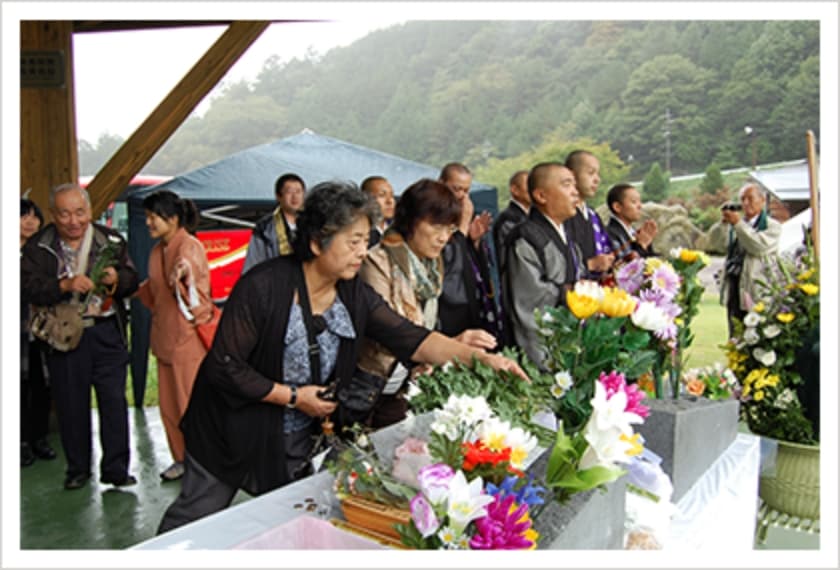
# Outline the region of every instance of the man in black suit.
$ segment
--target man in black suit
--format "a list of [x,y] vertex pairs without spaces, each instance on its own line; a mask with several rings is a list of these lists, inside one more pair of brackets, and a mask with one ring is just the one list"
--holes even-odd
[[618,260],[636,257],[648,257],[656,255],[652,246],[652,242],[658,231],[657,223],[652,219],[645,220],[639,229],[635,230],[632,225],[640,220],[642,215],[642,206],[639,192],[632,185],[625,183],[620,183],[610,189],[607,196],[607,204],[610,210],[611,214],[607,229],[608,233]]
[[501,212],[493,223],[492,230],[493,242],[497,258],[500,262],[504,259],[503,251],[505,239],[513,227],[527,218],[531,202],[527,184],[528,170],[521,170],[513,174],[509,182],[509,188],[511,199],[506,209]]

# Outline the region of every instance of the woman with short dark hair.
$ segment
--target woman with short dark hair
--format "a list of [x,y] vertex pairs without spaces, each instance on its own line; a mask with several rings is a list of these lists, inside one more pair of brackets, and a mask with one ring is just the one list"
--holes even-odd
[[[31,466],[37,458],[53,461],[57,456],[47,440],[51,398],[47,375],[44,364],[43,351],[46,347],[43,342],[35,338],[29,330],[30,310],[29,304],[22,301],[21,306],[21,438],[21,467]],[[20,244],[21,250],[28,240],[43,227],[44,218],[40,209],[33,201],[22,197],[20,215]]]
[[213,309],[210,288],[210,272],[205,250],[200,241],[191,234],[200,219],[197,208],[192,200],[182,198],[167,189],[150,193],[143,201],[147,227],[152,238],[159,240],[149,253],[149,277],[139,287],[137,296],[151,311],[152,317],[150,337],[151,348],[157,359],[158,385],[160,411],[173,463],[159,475],[165,481],[177,480],[184,475],[184,438],[179,425],[187,407],[198,367],[207,352],[196,330],[196,324],[207,322],[212,316]]
[[414,324],[393,312],[379,296],[357,276],[366,254],[370,227],[379,213],[374,201],[352,183],[328,182],[317,185],[309,193],[299,216],[293,256],[275,258],[255,267],[239,279],[226,304],[212,348],[201,365],[182,425],[186,439],[186,469],[180,495],[165,513],[158,532],[164,532],[227,507],[239,488],[256,495],[270,491],[308,474],[309,459],[322,419],[332,414],[340,419],[345,409],[322,395],[326,384],[336,381],[340,389],[353,375],[363,337],[370,337],[390,350],[401,360],[440,364],[454,358],[470,363],[473,356],[496,369],[505,369],[526,377],[517,364],[505,357],[474,349]]
[[[444,269],[441,253],[461,219],[462,207],[456,195],[440,182],[422,178],[403,192],[397,205],[392,225],[385,233],[381,242],[369,252],[360,274],[363,280],[382,296],[394,311],[416,324],[431,329],[436,328],[438,313],[438,298],[441,293]],[[401,364],[393,353],[371,339],[365,339],[359,362],[359,369],[387,381],[368,423],[377,429],[397,422],[405,418],[408,407],[404,397],[411,372]],[[481,329],[471,329],[462,332],[455,339],[477,348],[492,349],[497,344],[493,335]]]

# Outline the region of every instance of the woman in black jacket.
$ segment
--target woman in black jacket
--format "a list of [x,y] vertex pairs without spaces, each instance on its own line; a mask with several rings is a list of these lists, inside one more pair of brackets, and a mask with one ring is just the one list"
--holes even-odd
[[[470,363],[473,357],[499,370],[509,370],[526,379],[520,367],[512,360],[471,347],[413,324],[392,311],[379,295],[357,276],[366,255],[370,229],[379,215],[375,202],[351,183],[329,182],[313,187],[298,218],[294,257],[277,258],[253,268],[238,281],[226,304],[212,348],[201,365],[182,425],[186,443],[185,471],[181,493],[165,514],[158,530],[159,534],[227,507],[240,487],[252,495],[270,491],[306,474],[306,464],[323,416],[344,414],[336,403],[318,396],[332,380],[341,386],[354,372],[363,336],[383,344],[402,361],[441,364],[455,358]],[[306,316],[309,308],[321,366],[311,366]]]

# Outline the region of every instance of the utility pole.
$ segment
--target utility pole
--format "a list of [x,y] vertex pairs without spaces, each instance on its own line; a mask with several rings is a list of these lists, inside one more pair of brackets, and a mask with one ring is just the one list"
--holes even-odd
[[672,119],[671,117],[669,108],[666,107],[664,135],[665,139],[665,168],[666,172],[671,172],[670,159],[670,140],[671,132],[670,128]]

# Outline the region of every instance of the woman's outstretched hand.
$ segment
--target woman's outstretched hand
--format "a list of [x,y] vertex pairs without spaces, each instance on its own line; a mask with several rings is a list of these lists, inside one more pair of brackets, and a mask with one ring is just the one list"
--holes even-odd
[[531,382],[527,375],[517,362],[500,354],[495,354],[487,353],[478,358],[484,363],[499,371],[507,371],[512,373],[519,377],[526,382]]

